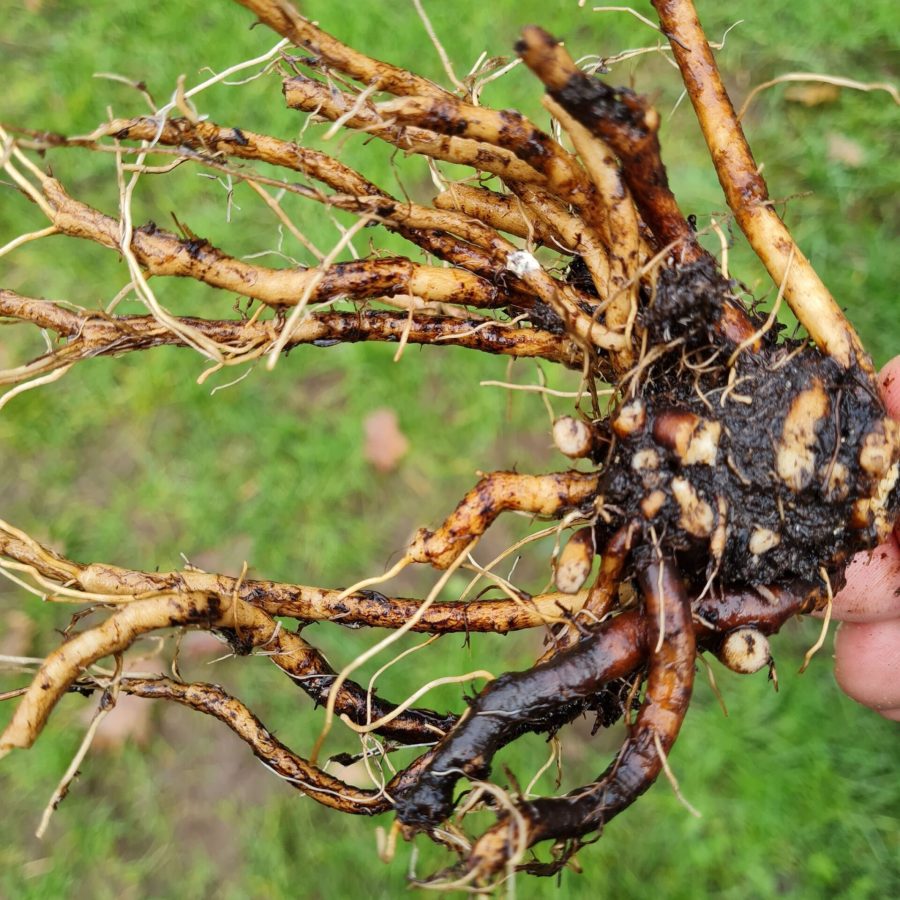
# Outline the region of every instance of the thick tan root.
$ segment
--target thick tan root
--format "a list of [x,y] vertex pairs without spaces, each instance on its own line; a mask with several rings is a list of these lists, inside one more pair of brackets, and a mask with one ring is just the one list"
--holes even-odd
[[473,167],[505,179],[527,182],[545,183],[546,178],[526,162],[519,159],[509,150],[477,140],[450,135],[444,135],[423,127],[398,124],[390,118],[384,118],[368,104],[358,104],[354,96],[329,89],[327,85],[304,76],[297,76],[285,80],[283,87],[286,102],[289,107],[321,116],[332,121],[341,119],[345,127],[359,130],[385,141],[408,153],[421,155],[429,158]]
[[[436,200],[433,208],[394,198],[354,170],[322,152],[247,130],[224,127],[209,121],[193,122],[187,118],[166,120],[162,125],[150,116],[131,119],[116,119],[98,129],[86,138],[65,139],[56,135],[38,136],[27,144],[37,149],[71,146],[100,150],[112,150],[117,148],[98,142],[101,137],[112,137],[117,140],[152,142],[157,153],[161,146],[173,147],[178,155],[202,165],[222,169],[221,156],[226,155],[243,160],[258,161],[304,173],[339,193],[325,194],[287,181],[281,182],[239,170],[231,173],[238,177],[254,178],[327,205],[368,216],[440,258],[490,279],[495,287],[496,305],[504,305],[497,284],[507,276],[507,259],[518,248],[499,236],[485,205],[461,215]],[[460,186],[452,188],[461,192],[478,190]],[[515,288],[518,282],[513,278],[510,287]],[[586,295],[582,299],[589,302],[592,298]],[[466,303],[463,295],[457,302]]]
[[[363,626],[394,629],[406,624],[421,607],[421,599],[388,597],[374,591],[362,591],[346,596],[345,591],[187,570],[172,572],[143,572],[100,563],[84,565],[64,559],[28,536],[0,525],[0,556],[14,561],[31,573],[42,578],[41,583],[56,582],[84,592],[83,601],[100,600],[110,603],[126,603],[146,595],[198,593],[216,595],[224,605],[234,597],[271,615],[294,618],[303,623],[328,621],[348,627]],[[539,627],[566,620],[580,609],[588,596],[587,590],[576,594],[555,592],[512,599],[479,599],[463,602],[435,600],[413,627],[413,631],[431,634],[481,632],[503,633]],[[80,593],[74,591],[66,598],[78,603]]]
[[753,157],[691,0],[653,0],[664,33],[669,39],[687,91],[693,105],[728,203],[739,225],[776,285],[784,285],[784,294],[797,318],[820,348],[846,368],[855,361],[874,379],[874,368],[855,331],[771,205],[766,184]]
[[377,84],[380,90],[399,95],[413,94],[446,96],[447,92],[427,79],[393,65],[376,60],[349,47],[319,28],[300,14],[292,4],[283,0],[237,0],[255,14],[261,22],[299,47],[305,48],[327,66],[342,72],[367,85]]
[[[407,343],[434,346],[459,346],[512,357],[541,358],[575,368],[582,368],[581,350],[565,336],[545,330],[512,326],[502,321],[467,317],[401,313],[371,309],[358,312],[312,313],[292,328],[283,350],[306,344],[322,347],[359,342]],[[0,373],[0,384],[15,383],[66,367],[78,361],[165,346],[190,347],[183,336],[151,316],[113,316],[85,311],[74,312],[50,301],[24,297],[10,291],[0,290],[0,314],[70,337],[67,343],[23,366]],[[175,322],[189,327],[211,339],[228,352],[228,360],[232,365],[255,359],[273,347],[283,327],[272,321],[232,321],[178,317]]]
[[420,529],[406,553],[413,561],[427,563],[438,568],[446,568],[458,555],[461,549],[475,537],[483,534],[501,512],[512,510],[524,512],[539,516],[556,516],[591,503],[596,492],[598,477],[595,473],[567,472],[536,476],[507,472],[495,472],[485,476],[467,494],[447,520],[436,530]]
[[[124,677],[119,683],[121,692],[146,699],[171,701],[218,719],[250,747],[256,757],[269,769],[299,790],[324,805],[339,811],[360,815],[376,815],[391,809],[392,803],[384,791],[364,790],[346,783],[323,771],[292,751],[276,738],[244,704],[217,685],[204,683],[181,683],[165,677],[151,678]],[[77,682],[79,691],[91,690],[97,683],[88,679]]]
[[496,229],[559,251],[573,253],[577,252],[574,246],[568,246],[561,239],[559,232],[546,226],[541,218],[527,216],[531,209],[513,196],[460,183],[451,185],[448,189],[434,198],[434,207],[445,210],[455,210],[481,221]]
[[682,261],[687,262],[700,258],[703,253],[685,217],[681,212],[669,187],[666,173],[662,163],[658,138],[659,116],[644,98],[626,90],[615,90],[587,76],[577,68],[565,48],[543,29],[533,26],[524,30],[517,49],[523,60],[545,84],[551,97],[571,115],[609,145],[622,163],[622,173],[643,218],[656,237],[661,248],[672,244]]
[[101,658],[126,650],[141,634],[173,625],[201,624],[208,628],[221,624],[234,627],[234,608],[224,610],[218,597],[196,593],[192,594],[163,596],[136,602],[121,609],[103,623],[72,638],[46,658],[30,688],[17,707],[12,719],[0,738],[0,751],[31,746],[42,730],[53,708],[85,669]]
[[[549,97],[545,97],[544,104],[569,135],[600,197],[606,217],[601,237],[608,253],[608,280],[601,290],[607,301],[605,320],[610,330],[628,333],[636,318],[639,283],[639,268],[643,261],[638,216],[617,161],[609,148]],[[629,340],[624,350],[613,355],[614,365],[620,373],[628,370],[634,363],[634,351]],[[591,256],[585,256],[585,263],[590,268]]]
[[[47,657],[0,739],[0,751],[30,747],[42,730],[53,708],[84,670],[102,658],[126,650],[142,635],[163,628],[194,625],[224,633],[235,652],[248,653],[254,648],[263,649],[268,659],[290,677],[317,702],[325,702],[337,677],[319,652],[298,634],[287,631],[269,615],[235,596],[182,588],[179,592],[161,593],[124,603],[104,622],[74,636]],[[427,711],[409,710],[393,717],[382,731],[386,736],[404,743],[428,742],[441,735],[455,720],[454,716],[443,716]],[[395,705],[370,696],[353,682],[344,682],[336,697],[335,709],[357,724],[363,724],[370,718],[381,718],[393,713]]]
[[470,105],[451,97],[403,97],[375,105],[377,112],[384,120],[394,120],[402,124],[425,128],[439,133],[462,136],[470,139],[510,149],[521,159],[543,174],[551,190],[564,201],[583,207],[594,197],[585,173],[572,155],[518,112],[497,110]]
[[[274,269],[249,263],[227,255],[204,239],[180,238],[152,225],[134,231],[131,248],[142,267],[151,275],[186,277],[278,307],[294,306],[304,300],[314,302],[348,296],[362,299],[397,293],[417,295],[435,301],[477,306],[492,306],[497,294],[489,283],[465,270],[420,265],[405,258],[374,259],[335,264],[325,269]],[[120,222],[69,196],[57,181],[48,178],[43,185],[44,193],[54,210],[53,223],[61,233],[89,240],[112,249],[120,249]]]
[[[247,130],[224,127],[207,120],[194,122],[186,118],[168,119],[162,124],[149,116],[130,119],[116,119],[98,129],[87,138],[66,140],[53,135],[26,142],[30,146],[43,149],[62,146],[85,147],[94,150],[110,150],[116,148],[99,142],[99,138],[110,137],[120,140],[153,142],[155,153],[168,146],[182,158],[220,170],[226,169],[221,160],[223,155],[242,160],[258,161],[300,172],[330,187],[338,193],[326,194],[289,181],[280,182],[245,170],[235,170],[229,173],[237,177],[253,178],[324,204],[367,215],[416,244],[429,253],[482,275],[496,277],[506,263],[478,250],[478,245],[489,246],[496,234],[479,221],[452,214],[440,215],[433,209],[394,198],[356,171],[323,152]],[[453,234],[463,238],[468,244],[454,238]]]

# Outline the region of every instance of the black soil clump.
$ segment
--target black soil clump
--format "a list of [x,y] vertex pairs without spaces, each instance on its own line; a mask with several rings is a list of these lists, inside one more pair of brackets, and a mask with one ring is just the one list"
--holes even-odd
[[[873,480],[858,464],[863,438],[878,427],[885,414],[863,371],[855,367],[846,370],[805,341],[778,341],[774,328],[765,334],[758,349],[745,349],[728,365],[735,348],[715,330],[725,302],[735,302],[730,285],[716,272],[711,260],[661,273],[655,299],[644,319],[654,341],[673,346],[647,369],[638,392],[644,407],[645,423],[625,437],[603,422],[603,448],[596,458],[604,471],[599,491],[610,512],[634,514],[654,491],[659,509],[653,516],[638,514],[645,544],[656,544],[663,554],[674,553],[692,587],[701,589],[712,575],[720,588],[773,585],[797,578],[821,583],[820,569],[838,573],[853,552],[875,546],[875,526],[852,527],[854,502],[872,496]],[[814,423],[810,449],[814,461],[811,476],[798,486],[779,474],[779,452],[791,407],[802,392],[822,389],[827,399],[826,413]],[[659,420],[683,414],[720,429],[714,463],[686,463],[678,451],[659,439]],[[715,528],[724,522],[725,542],[719,560],[710,553],[712,534],[698,534],[685,527],[683,506],[673,494],[673,479],[679,479],[683,496],[685,480],[698,503],[707,505],[705,520]],[[598,523],[598,546],[603,546],[623,520],[615,514],[611,523]],[[887,502],[892,509],[900,505],[900,485]]]

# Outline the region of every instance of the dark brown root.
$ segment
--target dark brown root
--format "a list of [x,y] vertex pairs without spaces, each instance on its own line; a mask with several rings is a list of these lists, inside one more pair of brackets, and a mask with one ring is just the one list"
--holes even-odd
[[660,247],[671,246],[683,263],[694,262],[705,254],[697,241],[693,230],[680,210],[668,184],[668,177],[662,162],[658,138],[659,116],[644,98],[627,89],[616,89],[581,72],[558,41],[540,27],[525,28],[516,49],[523,60],[546,86],[551,97],[578,121],[609,144],[622,164],[624,178],[645,221],[655,236]]
[[[475,843],[466,864],[468,871],[476,873],[478,880],[484,880],[521,861],[524,850],[543,840],[573,841],[600,828],[645,792],[659,775],[682,724],[691,695],[696,650],[689,600],[673,561],[649,563],[637,574],[643,596],[649,664],[644,699],[621,752],[597,782],[558,798],[542,798],[517,804],[514,813],[505,815]],[[576,845],[570,843],[568,851],[563,852],[550,867],[539,866],[540,874],[548,874],[562,866]]]
[[488,775],[492,758],[501,747],[525,732],[553,732],[567,722],[604,701],[603,688],[610,681],[628,676],[643,663],[647,650],[644,617],[635,610],[616,617],[588,638],[539,665],[522,672],[505,674],[491,683],[474,701],[456,728],[430,752],[427,767],[411,789],[398,797],[396,806],[399,820],[417,830],[435,827],[448,817],[453,807],[453,789],[459,778],[482,779]]

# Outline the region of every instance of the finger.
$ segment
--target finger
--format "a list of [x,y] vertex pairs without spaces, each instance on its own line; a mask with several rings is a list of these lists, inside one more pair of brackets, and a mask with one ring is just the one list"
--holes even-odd
[[892,711],[900,709],[900,618],[874,624],[852,623],[843,624],[838,631],[835,646],[835,674],[839,685],[850,697],[863,704],[879,710]]
[[885,365],[878,377],[879,383],[888,413],[895,418],[900,419],[900,355]]
[[[837,620],[855,622],[879,621],[900,616],[900,547],[897,540],[900,535],[900,523],[898,523],[894,538],[872,552],[859,553],[851,562],[846,571],[847,586],[835,596],[833,615]],[[879,374],[878,379],[888,413],[894,417],[900,419],[900,355],[885,365]]]
[[900,618],[900,546],[895,535],[890,540],[873,551],[857,554],[848,566],[846,574],[847,585],[835,597],[833,611],[835,619],[848,622],[872,622]]

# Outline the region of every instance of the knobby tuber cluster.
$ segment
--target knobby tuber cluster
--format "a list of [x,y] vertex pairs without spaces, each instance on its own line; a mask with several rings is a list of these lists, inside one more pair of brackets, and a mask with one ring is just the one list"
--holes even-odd
[[[169,700],[216,717],[246,742],[263,762],[317,802],[367,816],[393,812],[405,837],[422,831],[460,854],[454,872],[436,884],[485,885],[518,870],[557,872],[583,841],[644,792],[663,771],[689,704],[697,653],[709,650],[735,671],[753,672],[771,663],[766,638],[795,614],[827,608],[851,555],[886,538],[900,510],[900,428],[885,415],[868,355],[772,207],[690,0],[654,0],[733,214],[785,299],[812,340],[783,339],[774,318],[747,309],[734,285],[700,243],[669,188],[659,148],[657,114],[643,97],[579,70],[560,43],[538,27],[525,28],[515,51],[546,87],[545,106],[562,131],[558,140],[515,111],[481,107],[471,84],[451,94],[428,80],[352,50],[299,15],[285,0],[240,0],[285,40],[274,56],[288,107],[427,158],[470,166],[475,177],[448,185],[429,207],[398,199],[324,152],[195,115],[184,93],[152,116],[108,121],[88,136],[2,132],[5,175],[47,216],[48,226],[3,248],[56,233],[92,241],[122,256],[146,315],[120,315],[0,290],[0,316],[51,331],[59,338],[47,354],[0,375],[13,393],[55,379],[79,361],[168,345],[192,347],[224,367],[277,356],[297,345],[370,341],[464,346],[490,353],[543,359],[581,371],[590,411],[556,421],[553,436],[560,451],[592,466],[539,476],[500,471],[483,477],[438,529],[419,531],[389,576],[416,562],[444,573],[425,600],[389,597],[372,588],[388,576],[340,591],[188,571],[152,573],[70,561],[9,524],[0,523],[2,564],[58,597],[110,610],[102,624],[70,630],[38,669],[0,740],[0,751],[30,747],[67,692],[100,692],[107,707],[119,693]],[[203,239],[131,221],[130,196],[142,174],[170,160],[242,178],[278,207],[266,187],[292,192],[400,234],[424,251],[431,264],[395,257],[339,261],[343,243],[312,268],[270,268],[234,257]],[[333,717],[392,746],[425,745],[418,759],[378,788],[357,788],[326,773],[279,742],[243,703],[217,686],[123,673],[122,655],[142,634],[185,626],[216,631],[238,654],[263,653]],[[337,673],[302,635],[305,624],[329,621],[430,634],[545,628],[548,648],[532,669],[495,678],[461,713],[442,713],[374,696],[349,677],[386,642]],[[493,754],[527,731],[553,734],[589,710],[605,726],[625,717],[628,738],[597,781],[563,796],[529,799],[489,782]],[[500,578],[503,596],[448,602],[438,594],[480,536],[508,509],[576,528],[554,562],[555,592],[532,597]],[[118,214],[108,215],[69,193],[29,151],[62,152],[69,147],[116,154],[122,194]],[[179,316],[158,303],[147,277],[187,277],[252,300],[252,315],[219,319]],[[478,803],[495,809],[497,824],[475,839],[459,823]],[[564,276],[534,256],[540,246],[567,260]],[[527,852],[543,840],[553,842],[549,862]],[[601,406],[596,385],[612,385],[612,401]],[[296,632],[283,627],[276,617],[296,619]]]

